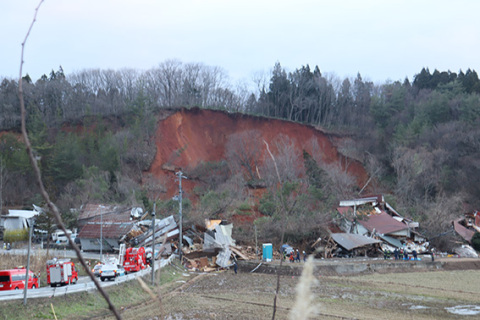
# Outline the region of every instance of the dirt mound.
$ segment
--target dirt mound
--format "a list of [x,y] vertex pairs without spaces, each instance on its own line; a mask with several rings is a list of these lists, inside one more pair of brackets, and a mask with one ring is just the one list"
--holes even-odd
[[[338,163],[344,166],[346,157],[339,153],[333,142],[334,136],[321,131],[313,127],[291,122],[241,114],[201,109],[183,109],[159,121],[155,137],[157,152],[150,169],[145,175],[151,174],[163,184],[166,190],[166,196],[170,197],[177,193],[179,183],[175,181],[174,171],[194,167],[201,162],[226,160],[227,143],[233,135],[254,130],[269,144],[271,151],[275,153],[274,140],[283,135],[289,137],[295,147],[295,152],[301,155],[304,150],[312,154],[312,145],[317,145],[322,154],[322,158],[327,164]],[[347,171],[350,175],[354,176],[359,186],[363,185],[367,178],[367,174],[360,162],[349,159]],[[194,181],[184,180],[183,186],[186,192],[194,188]],[[261,164],[268,155],[264,144],[262,144],[262,159],[258,160]]]

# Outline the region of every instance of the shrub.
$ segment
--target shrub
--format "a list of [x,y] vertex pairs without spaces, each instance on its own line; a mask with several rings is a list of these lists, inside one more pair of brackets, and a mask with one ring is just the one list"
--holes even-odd
[[479,232],[475,232],[475,233],[472,237],[471,242],[472,246],[476,251],[480,251],[480,234]]
[[259,204],[259,210],[262,214],[267,216],[271,216],[275,213],[276,207],[276,205],[273,199],[273,196],[269,193],[267,193],[260,199]]
[[251,210],[251,206],[248,203],[244,202],[240,204],[238,208],[239,210],[243,211],[247,211]]
[[11,243],[19,241],[24,241],[28,240],[28,238],[29,234],[28,229],[17,229],[15,230],[5,230],[4,235],[4,242]]

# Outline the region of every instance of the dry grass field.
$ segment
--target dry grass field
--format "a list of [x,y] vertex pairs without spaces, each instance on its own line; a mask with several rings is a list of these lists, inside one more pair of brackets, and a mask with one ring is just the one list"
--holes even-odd
[[[480,270],[470,271],[437,271],[406,273],[376,274],[344,277],[340,276],[318,277],[318,283],[313,287],[314,301],[317,311],[313,319],[444,319],[475,318],[475,316],[461,315],[449,312],[447,308],[467,306],[480,317]],[[276,280],[275,275],[240,273],[236,276],[232,271],[226,272],[185,276],[176,283],[182,283],[180,287],[164,292],[162,302],[164,319],[271,319]],[[295,300],[298,277],[282,276],[276,319],[287,319]],[[128,319],[161,319],[157,303],[143,303],[123,310],[123,318]]]

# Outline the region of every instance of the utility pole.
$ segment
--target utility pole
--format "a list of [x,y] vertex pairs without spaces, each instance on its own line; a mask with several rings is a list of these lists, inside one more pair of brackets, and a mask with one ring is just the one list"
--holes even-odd
[[4,159],[0,158],[0,215],[3,211],[3,179],[4,171],[3,160]]
[[255,240],[255,253],[258,259],[258,255],[259,251],[258,253],[257,237],[257,229],[256,224],[254,224]]
[[102,262],[102,258],[103,244],[103,211],[101,214],[101,222],[100,239],[100,262]]
[[29,277],[30,259],[30,255],[32,238],[34,222],[34,219],[32,218],[30,219],[29,220],[30,225],[29,234],[29,240],[27,258],[27,263],[25,279],[24,295],[24,299],[23,303],[26,307],[27,301],[27,297],[28,283]]
[[183,193],[182,186],[182,178],[185,179],[189,179],[185,176],[182,175],[184,174],[180,171],[176,173],[179,183],[179,193],[178,197],[179,205],[179,254],[180,262],[182,262],[183,255],[182,246],[183,237],[182,232],[182,197]]
[[152,256],[151,260],[152,266],[152,273],[151,275],[152,285],[155,285],[155,277],[154,279],[155,271],[155,222],[156,208],[156,204],[155,202],[153,206],[152,217]]

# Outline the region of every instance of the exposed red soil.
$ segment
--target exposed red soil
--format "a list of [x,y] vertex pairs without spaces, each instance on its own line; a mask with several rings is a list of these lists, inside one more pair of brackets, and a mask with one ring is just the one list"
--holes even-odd
[[[159,121],[155,137],[157,152],[154,160],[148,172],[164,183],[167,190],[167,196],[171,197],[178,192],[178,187],[173,170],[183,170],[194,167],[203,161],[219,161],[226,158],[226,146],[229,136],[251,130],[260,132],[261,138],[269,144],[272,154],[276,152],[274,143],[275,139],[281,135],[288,136],[294,143],[296,153],[301,155],[304,150],[312,154],[311,144],[314,139],[322,151],[323,159],[327,164],[344,162],[345,157],[339,153],[333,142],[333,136],[313,127],[287,121],[257,117],[235,113],[236,114],[202,109],[183,109],[160,121]],[[359,186],[363,186],[367,178],[367,173],[359,161],[350,160],[347,172],[355,178]],[[187,192],[193,189],[194,181],[184,180],[182,185]],[[262,163],[268,155],[265,145],[263,144],[263,158],[259,160]]]

